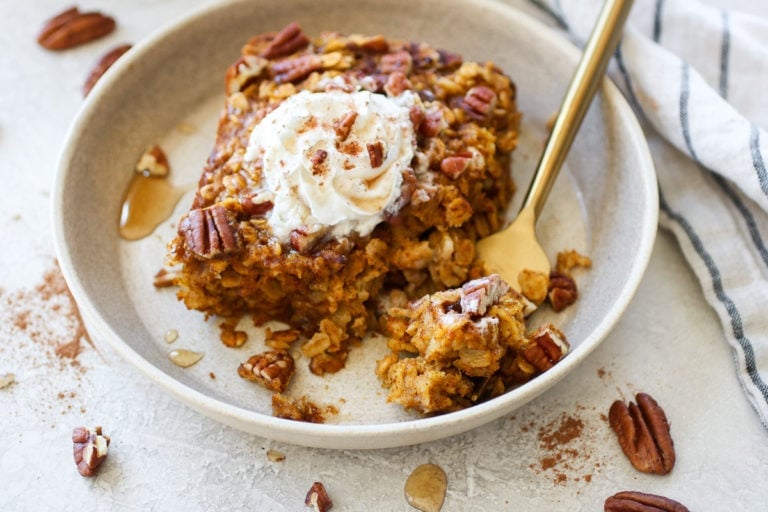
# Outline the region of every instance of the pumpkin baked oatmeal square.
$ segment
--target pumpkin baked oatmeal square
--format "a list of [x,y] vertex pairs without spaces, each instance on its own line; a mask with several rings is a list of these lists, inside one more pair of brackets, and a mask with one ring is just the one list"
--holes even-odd
[[203,170],[190,211],[179,220],[178,233],[169,246],[169,263],[177,267],[178,296],[188,308],[229,320],[250,314],[258,326],[269,320],[280,320],[301,334],[301,353],[310,360],[310,371],[318,375],[343,369],[349,349],[378,325],[376,299],[394,289],[411,299],[461,285],[484,274],[475,256],[475,241],[501,228],[514,187],[509,170],[510,155],[517,142],[519,119],[512,80],[492,63],[467,62],[458,55],[422,43],[328,32],[311,39],[294,23],[279,32],[254,36],[243,46],[240,58],[225,72],[226,101],[219,120],[215,144]]

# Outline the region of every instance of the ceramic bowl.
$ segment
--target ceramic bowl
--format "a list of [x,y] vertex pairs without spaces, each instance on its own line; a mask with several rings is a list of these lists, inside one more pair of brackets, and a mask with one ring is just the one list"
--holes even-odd
[[[276,30],[296,20],[310,36],[329,30],[420,41],[462,54],[466,60],[493,61],[515,80],[524,121],[512,173],[523,191],[544,143],[546,121],[556,111],[580,53],[552,30],[514,9],[486,0],[359,0],[352,8],[346,0],[264,0],[217,4],[190,15],[135,46],[97,83],[71,127],[60,159],[53,200],[55,239],[61,266],[94,339],[110,343],[126,360],[185,404],[230,426],[283,442],[326,448],[381,448],[425,442],[466,431],[507,414],[544,392],[579,365],[607,335],[631,300],[649,259],[657,225],[657,190],[651,159],[638,123],[616,87],[606,80],[590,109],[538,226],[545,249],[553,258],[559,250],[576,249],[592,258],[593,268],[577,274],[581,294],[576,304],[562,313],[538,312],[531,323],[552,320],[565,331],[573,347],[567,357],[549,371],[500,397],[465,410],[423,419],[388,403],[374,373],[375,361],[386,353],[384,339],[373,337],[351,351],[347,369],[322,378],[310,374],[302,360],[290,393],[339,408],[324,425],[290,421],[271,416],[270,393],[236,376],[236,366],[263,347],[263,332],[248,324],[249,343],[240,349],[228,349],[219,342],[217,322],[182,306],[172,290],[156,290],[152,284],[154,274],[162,267],[166,243],[172,238],[178,216],[190,206],[190,195],[183,197],[175,213],[147,238],[129,243],[117,234],[121,200],[139,156],[149,144],[160,144],[169,155],[173,184],[191,189],[213,144],[217,118],[224,101],[223,76],[228,65],[239,57],[239,49],[251,35]],[[184,369],[171,363],[167,353],[173,348],[186,348],[206,353],[197,365]],[[172,346],[163,339],[169,329],[180,333]]]

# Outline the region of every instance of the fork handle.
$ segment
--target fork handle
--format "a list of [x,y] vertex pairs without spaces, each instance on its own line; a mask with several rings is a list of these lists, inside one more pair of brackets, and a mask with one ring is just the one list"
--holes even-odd
[[578,66],[572,78],[528,190],[523,201],[521,211],[533,208],[534,218],[538,218],[554,182],[605,72],[607,65],[617,46],[622,33],[622,29],[631,9],[633,0],[606,0],[599,14]]

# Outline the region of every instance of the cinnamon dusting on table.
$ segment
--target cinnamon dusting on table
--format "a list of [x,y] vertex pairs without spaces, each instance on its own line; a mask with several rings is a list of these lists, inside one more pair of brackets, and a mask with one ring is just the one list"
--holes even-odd
[[538,475],[542,475],[552,479],[553,484],[564,485],[570,482],[581,482],[590,483],[601,464],[592,460],[592,452],[595,448],[593,436],[590,434],[592,427],[585,413],[586,407],[577,404],[572,410],[566,411],[545,423],[540,423],[534,418],[519,427],[523,433],[535,436],[540,455],[538,460],[529,464],[529,469]]
[[[81,362],[81,354],[90,347],[95,347],[86,329],[76,303],[56,262],[44,272],[39,283],[12,291],[0,290],[0,336],[9,345],[0,349],[8,355],[3,355],[3,371],[12,371],[16,374],[17,386],[24,386],[33,378],[34,385],[49,393],[50,401],[33,405],[38,412],[59,411],[64,414],[77,409],[84,413],[85,406],[78,401],[81,378],[87,369]],[[31,371],[30,376],[25,375],[26,371]]]

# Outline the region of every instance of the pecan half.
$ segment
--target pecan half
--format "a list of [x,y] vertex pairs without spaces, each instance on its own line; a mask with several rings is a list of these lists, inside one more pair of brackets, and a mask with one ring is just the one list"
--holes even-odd
[[314,482],[307,494],[305,500],[305,504],[314,508],[315,512],[326,512],[333,507],[333,503],[324,486],[321,482]]
[[295,371],[295,365],[293,357],[287,351],[281,350],[271,350],[251,356],[246,362],[241,364],[238,369],[238,375],[247,380],[261,384],[270,390],[279,393],[285,390],[291,379]]
[[520,355],[532,365],[542,372],[549,369],[566,355],[569,350],[570,346],[564,334],[559,330],[550,324],[544,324],[528,336],[528,344],[520,349]]
[[92,69],[87,78],[83,87],[83,97],[87,96],[97,82],[106,71],[124,54],[133,46],[129,44],[124,44],[114,48],[105,54],[100,58]]
[[270,70],[274,78],[274,81],[279,84],[291,82],[297,82],[305,78],[315,71],[322,69],[323,65],[322,57],[315,55],[304,55],[292,58],[272,63],[270,66]]
[[179,227],[179,233],[183,236],[187,248],[194,254],[203,259],[211,259],[238,252],[242,245],[242,238],[233,214],[221,205],[214,205],[207,208],[192,209],[181,221]]
[[689,509],[680,503],[667,497],[633,491],[622,491],[606,499],[604,506],[604,512],[689,512]]
[[280,31],[276,35],[268,45],[261,53],[261,56],[268,59],[272,59],[289,55],[307,46],[310,41],[296,22],[292,22]]
[[460,106],[473,118],[480,121],[487,119],[492,115],[497,102],[497,95],[493,90],[486,86],[481,85],[473,87],[467,91]]
[[38,43],[45,48],[51,50],[62,50],[74,47],[100,38],[112,32],[115,28],[116,24],[114,19],[99,12],[80,12],[77,7],[73,7],[46,21],[37,38]]
[[575,281],[568,275],[560,273],[553,270],[550,274],[548,298],[554,311],[559,312],[575,302],[578,297],[578,290]]
[[652,397],[644,393],[639,393],[635,396],[637,403],[629,402],[628,405],[621,401],[615,401],[609,411],[609,424],[616,434],[622,450],[634,467],[640,471],[646,473],[667,474],[673,469],[675,462],[674,444],[670,433],[670,427],[664,412]]
[[74,428],[72,436],[74,461],[77,465],[78,471],[83,477],[91,477],[95,475],[108,454],[108,447],[110,442],[110,438],[102,434],[102,428],[98,425],[92,430],[83,426]]

